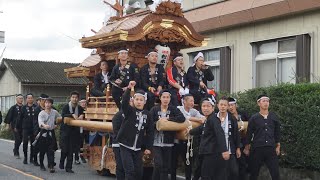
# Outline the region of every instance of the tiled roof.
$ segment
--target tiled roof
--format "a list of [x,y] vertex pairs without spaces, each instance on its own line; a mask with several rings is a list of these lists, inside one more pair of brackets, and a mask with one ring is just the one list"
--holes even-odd
[[[12,59],[8,59],[4,58],[2,61],[0,71],[3,71],[5,66],[11,70],[21,83],[32,84],[45,84],[68,85],[85,85],[89,82],[87,78],[68,78],[65,76],[64,69],[74,67],[79,64],[70,63],[50,62],[40,61],[18,60]],[[0,72],[1,75],[4,72]]]
[[123,20],[116,21],[113,23],[109,25],[103,27],[95,34],[98,35],[108,33],[112,31],[119,30],[128,30],[137,26],[148,14],[145,14],[141,15],[137,15],[131,16],[127,18],[121,19]]

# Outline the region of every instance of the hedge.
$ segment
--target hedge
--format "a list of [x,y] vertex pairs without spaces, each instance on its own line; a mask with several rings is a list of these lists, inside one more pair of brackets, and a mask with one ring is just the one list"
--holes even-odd
[[282,154],[280,162],[283,167],[296,168],[304,168],[312,170],[320,170],[320,84],[316,83],[312,84],[308,83],[294,85],[292,84],[285,84],[264,88],[257,88],[238,93],[235,95],[238,99],[238,104],[241,110],[245,110],[251,115],[259,111],[256,101],[257,96],[262,93],[266,93],[271,98],[270,103],[270,110],[277,114],[281,122],[281,152]]

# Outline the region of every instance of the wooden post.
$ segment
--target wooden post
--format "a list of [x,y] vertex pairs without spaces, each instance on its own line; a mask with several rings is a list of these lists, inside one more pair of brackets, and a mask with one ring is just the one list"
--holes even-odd
[[90,99],[89,98],[89,83],[86,88],[86,100]]
[[110,85],[108,84],[105,90],[106,98],[106,102],[109,102],[110,90]]

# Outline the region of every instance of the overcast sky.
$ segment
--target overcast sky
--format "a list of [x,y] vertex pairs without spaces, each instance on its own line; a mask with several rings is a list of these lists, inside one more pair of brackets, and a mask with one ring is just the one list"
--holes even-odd
[[88,36],[92,36],[93,34],[90,29],[98,30],[102,27],[106,6],[101,0],[0,0],[0,11],[4,11],[0,15],[0,31],[5,31],[5,44],[0,44],[0,54],[6,45],[6,50],[3,57],[7,58],[48,61],[71,62],[78,63],[85,59],[90,54],[91,50],[82,48],[78,41],[83,35]]

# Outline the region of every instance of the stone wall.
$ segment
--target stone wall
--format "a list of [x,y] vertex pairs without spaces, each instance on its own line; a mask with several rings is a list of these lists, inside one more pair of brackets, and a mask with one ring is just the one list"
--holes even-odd
[[[283,180],[320,180],[320,172],[306,170],[292,169],[284,168],[280,168],[280,172],[281,176],[280,179]],[[259,180],[271,180],[271,177],[267,168],[265,167],[263,167],[260,172],[260,175]]]

